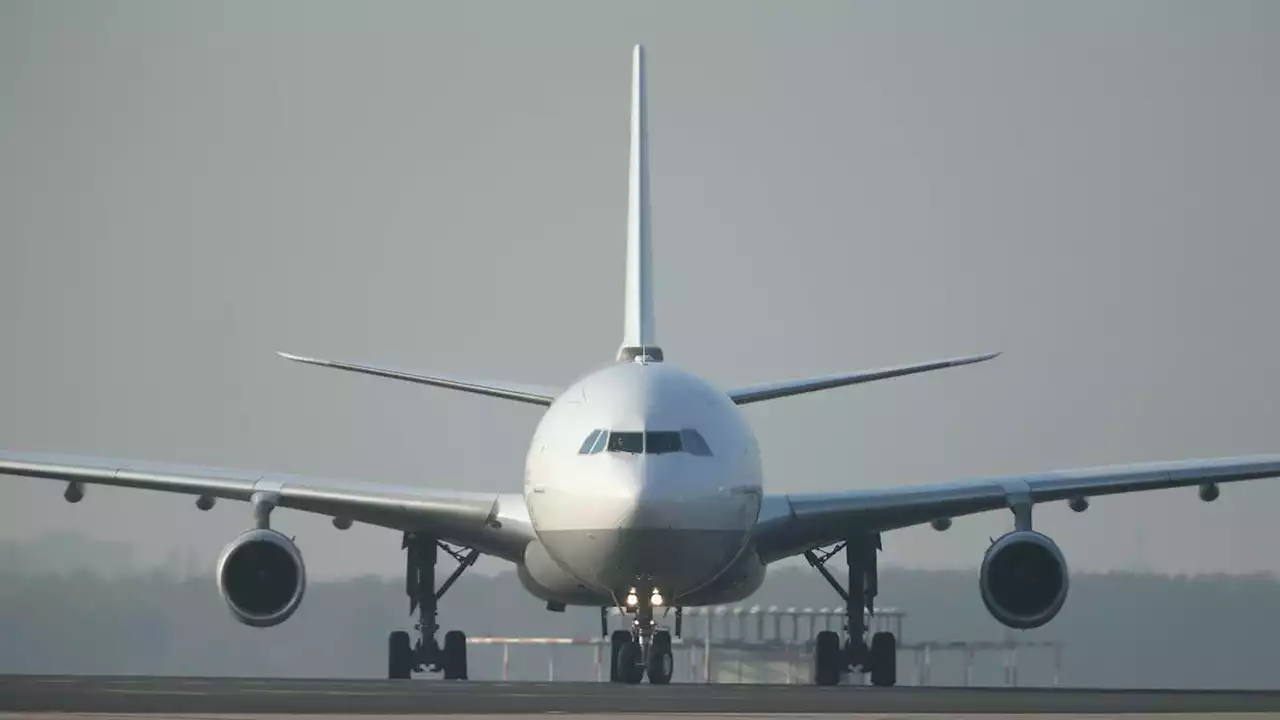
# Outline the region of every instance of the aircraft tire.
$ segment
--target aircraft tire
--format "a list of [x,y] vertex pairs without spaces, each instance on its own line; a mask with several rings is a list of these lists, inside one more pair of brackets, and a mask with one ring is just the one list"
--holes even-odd
[[466,637],[463,632],[454,630],[446,633],[442,653],[444,680],[468,680],[467,652]]
[[402,631],[391,632],[388,639],[388,679],[407,679],[411,677],[413,661],[413,653],[408,632]]
[[897,648],[895,636],[889,632],[878,632],[872,638],[870,653],[871,681],[873,686],[884,687],[893,687],[896,683]]
[[641,661],[641,649],[639,643],[630,640],[620,648],[617,657],[617,672],[622,682],[630,684],[638,684],[643,678],[645,668]]
[[671,636],[666,630],[655,633],[646,666],[646,673],[651,684],[660,685],[669,684],[674,672],[674,658],[671,645]]
[[833,686],[839,683],[841,674],[843,658],[839,635],[836,631],[825,630],[818,633],[816,637],[814,653],[814,684],[821,686]]
[[626,644],[632,642],[632,636],[630,632],[625,630],[614,630],[610,636],[611,645],[610,664],[610,682],[618,683],[623,681],[623,676],[620,672],[619,657],[622,647]]

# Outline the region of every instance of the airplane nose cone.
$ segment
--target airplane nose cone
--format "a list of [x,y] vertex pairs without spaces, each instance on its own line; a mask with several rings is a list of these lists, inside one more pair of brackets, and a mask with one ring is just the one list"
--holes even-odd
[[594,477],[595,486],[592,490],[593,503],[597,509],[592,512],[603,528],[620,528],[630,526],[641,511],[645,482],[645,471],[643,456],[620,455],[607,458],[598,476]]
[[700,468],[680,457],[667,458],[649,457],[639,471],[639,483],[629,511],[618,526],[616,545],[610,559],[614,585],[656,587],[675,600],[711,581],[736,558],[746,541],[748,532],[758,513],[757,498],[738,493],[717,478],[698,475]]
[[672,602],[714,580],[740,553],[758,513],[758,496],[738,492],[718,478],[706,475],[706,464],[694,464],[678,456],[615,454],[593,465],[589,482],[577,484],[571,492],[565,488],[531,496],[538,519],[538,535],[549,552],[566,571],[593,587],[624,596],[628,588],[658,588]]

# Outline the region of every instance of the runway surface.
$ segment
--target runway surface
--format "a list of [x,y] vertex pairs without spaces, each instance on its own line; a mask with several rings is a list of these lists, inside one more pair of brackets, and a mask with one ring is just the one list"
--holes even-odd
[[0,712],[62,712],[128,714],[214,714],[375,715],[518,714],[555,713],[615,715],[621,713],[663,716],[675,713],[711,713],[732,715],[899,714],[928,713],[965,714],[1111,714],[1280,712],[1280,692],[1120,691],[1060,689],[896,688],[729,685],[632,686],[603,683],[535,683],[282,679],[248,679],[118,676],[9,676],[0,676]]

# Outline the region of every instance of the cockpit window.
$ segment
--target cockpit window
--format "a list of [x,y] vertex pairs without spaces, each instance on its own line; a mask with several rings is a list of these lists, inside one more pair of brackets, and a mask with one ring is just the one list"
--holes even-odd
[[608,438],[608,450],[611,452],[622,452],[638,454],[643,452],[644,444],[644,437],[642,432],[610,432]]
[[683,448],[691,454],[697,456],[708,457],[712,455],[710,448],[701,434],[696,429],[684,429],[680,432]]
[[683,452],[702,457],[710,457],[712,453],[705,440],[698,431],[691,429],[684,429],[677,431],[613,432],[602,430],[595,430],[585,439],[579,451],[580,454],[595,454],[604,451],[637,454],[665,454]]
[[646,437],[645,451],[649,454],[661,454],[678,452],[682,449],[680,432],[670,431],[649,431],[645,433]]
[[601,429],[596,429],[585,439],[580,449],[579,454],[593,454],[601,452],[604,449],[607,432]]

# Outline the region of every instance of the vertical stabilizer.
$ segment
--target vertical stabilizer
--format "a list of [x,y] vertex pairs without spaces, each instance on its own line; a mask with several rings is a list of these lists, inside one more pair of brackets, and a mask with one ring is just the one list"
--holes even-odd
[[662,355],[656,344],[652,290],[652,261],[650,245],[650,210],[647,118],[644,49],[638,44],[633,51],[632,87],[631,98],[629,187],[625,291],[625,325],[623,342],[618,358],[628,360],[647,354],[652,360],[661,361]]

